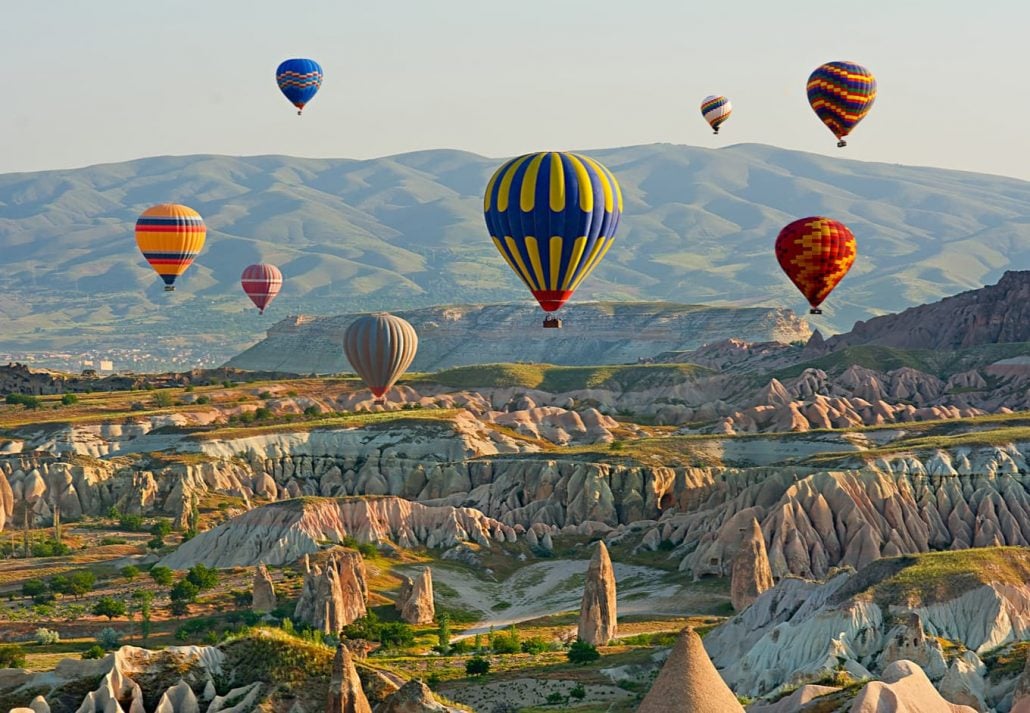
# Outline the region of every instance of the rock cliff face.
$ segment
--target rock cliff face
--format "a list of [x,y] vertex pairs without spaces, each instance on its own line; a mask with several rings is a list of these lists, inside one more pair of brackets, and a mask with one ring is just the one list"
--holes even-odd
[[[901,660],[919,666],[948,700],[982,710],[995,707],[1011,693],[1011,686],[988,687],[982,653],[1030,636],[1030,588],[1024,583],[1030,571],[1030,556],[1017,549],[989,549],[964,553],[941,553],[919,558],[885,559],[857,572],[841,571],[823,584],[789,577],[761,595],[752,606],[709,634],[704,641],[706,648],[729,685],[740,695],[760,696],[774,694],[789,685],[815,681],[843,670],[855,678],[875,678],[880,671],[889,682],[887,672]],[[897,594],[898,581],[914,581],[920,584],[908,594]],[[1012,566],[1012,574],[998,580],[990,573]]]
[[984,344],[1030,342],[1030,271],[1007,271],[997,284],[946,298],[936,303],[920,305],[899,313],[857,322],[851,331],[826,340],[825,351],[833,351],[849,346],[868,344],[905,348],[947,350]]
[[[573,365],[627,363],[665,351],[691,349],[707,343],[735,336],[749,341],[793,341],[809,337],[809,327],[789,310],[765,308],[727,309],[665,303],[572,303],[563,310],[563,330],[541,330],[537,308],[526,303],[515,304],[438,307],[395,313],[409,321],[419,333],[419,352],[411,369],[421,372],[475,363],[526,361]],[[271,327],[265,340],[230,360],[226,365],[244,369],[287,371],[300,374],[345,372],[351,370],[340,350],[344,331],[357,314],[326,318],[293,316]]]
[[337,648],[332,670],[330,685],[329,698],[325,709],[326,713],[373,713],[366,697],[349,651],[341,643]]
[[260,562],[276,565],[286,564],[321,550],[320,543],[327,541],[340,542],[348,535],[363,543],[393,542],[403,547],[452,547],[466,541],[486,545],[492,540],[515,542],[517,537],[513,528],[486,517],[476,510],[446,506],[428,506],[394,497],[358,499],[302,499],[269,505],[249,511],[213,529],[200,533],[160,561],[163,565],[176,569],[186,569],[198,563],[220,568],[256,565]]
[[302,592],[294,610],[294,618],[328,634],[339,634],[343,627],[366,615],[366,604],[368,595],[367,580],[363,559],[358,552],[335,547],[329,554],[324,566],[314,565],[305,575]]
[[882,680],[870,682],[863,687],[848,710],[849,713],[976,713],[976,709],[963,705],[956,705],[944,699],[933,687],[920,667],[909,661],[900,661],[890,665],[884,672]]
[[733,561],[731,576],[731,602],[735,610],[739,611],[749,606],[760,594],[773,586],[773,580],[763,535],[757,520],[752,519],[750,527],[742,531],[743,541]]
[[273,583],[265,565],[262,563],[255,568],[255,573],[253,583],[253,589],[252,608],[255,613],[267,613],[273,611],[276,607],[277,603]]
[[433,596],[432,576],[431,569],[427,567],[414,579],[405,576],[396,602],[396,606],[401,615],[402,620],[411,624],[428,624],[433,622],[435,618],[435,608]]
[[417,680],[411,680],[385,700],[382,705],[376,708],[376,713],[462,713],[459,709],[443,705],[435,700],[432,692],[426,684]]
[[614,572],[608,551],[603,541],[599,541],[587,569],[578,625],[578,638],[596,646],[603,646],[615,637],[617,627],[616,584]]
[[722,679],[706,653],[700,637],[689,627],[683,630],[650,690],[638,709],[636,713],[672,713],[682,711],[704,711],[708,713],[744,713],[744,710],[733,693]]

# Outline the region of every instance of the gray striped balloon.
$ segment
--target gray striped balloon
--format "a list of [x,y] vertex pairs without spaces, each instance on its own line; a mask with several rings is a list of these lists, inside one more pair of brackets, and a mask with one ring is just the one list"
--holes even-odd
[[385,313],[375,313],[359,318],[349,325],[344,336],[344,351],[351,365],[377,398],[382,397],[411,364],[417,352],[418,337],[413,327],[404,319]]

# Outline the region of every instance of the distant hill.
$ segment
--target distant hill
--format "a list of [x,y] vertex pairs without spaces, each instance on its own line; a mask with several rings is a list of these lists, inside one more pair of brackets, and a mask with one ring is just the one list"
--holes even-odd
[[[375,309],[397,310],[456,303],[491,303],[528,298],[488,241],[481,214],[482,188],[500,160],[447,149],[366,160],[204,156],[160,157],[73,170],[0,175],[0,331],[4,348],[205,344],[227,356],[253,341],[270,321],[288,313],[338,314]],[[578,295],[578,299],[655,300],[735,306],[780,306],[803,310],[802,301],[773,259],[772,244],[779,229],[793,218],[822,213],[846,222],[858,237],[859,260],[813,324],[828,332],[845,330],[854,322],[995,281],[1006,269],[1030,266],[1030,182],[987,175],[844,160],[756,145],[709,149],[664,144],[589,151],[613,170],[621,182],[627,205],[616,245]],[[135,249],[132,224],[143,207],[163,201],[185,202],[201,212],[210,228],[208,246],[174,293],[166,294]],[[265,320],[259,320],[237,285],[243,266],[261,259],[277,263],[286,275],[286,286]]]
[[886,315],[855,324],[851,331],[830,338],[822,345],[813,344],[808,350],[835,351],[860,345],[873,345],[906,349],[939,350],[953,350],[984,345],[1026,342],[1030,341],[1030,271],[1011,271],[1005,273],[997,284],[966,292],[932,303],[910,308],[897,314]]
[[[564,308],[565,326],[559,330],[542,329],[539,309],[525,304],[474,305],[438,307],[394,313],[410,321],[419,333],[419,347],[412,371],[434,371],[451,367],[517,361],[566,365],[591,365],[632,363],[666,350],[687,350],[737,334],[756,341],[775,340],[787,342],[808,339],[809,327],[789,310],[762,308],[721,308],[663,303],[610,302],[573,304]],[[357,315],[352,314],[326,318],[292,317],[270,327],[267,338],[231,359],[225,366],[249,370],[273,370],[301,374],[351,371],[342,350],[343,333]]]

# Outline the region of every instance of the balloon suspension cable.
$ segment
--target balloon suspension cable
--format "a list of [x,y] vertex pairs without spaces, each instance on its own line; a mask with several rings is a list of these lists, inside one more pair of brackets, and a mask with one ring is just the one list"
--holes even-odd
[[809,313],[813,315],[820,315],[823,313],[821,309],[814,307],[812,307]]
[[847,146],[847,142],[842,139],[838,141],[837,146],[838,148],[842,148]]

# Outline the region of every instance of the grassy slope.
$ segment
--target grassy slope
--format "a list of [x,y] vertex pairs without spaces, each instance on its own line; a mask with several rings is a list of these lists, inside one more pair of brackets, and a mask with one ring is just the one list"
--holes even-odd
[[908,367],[944,378],[956,373],[1011,357],[1030,354],[1030,343],[1009,343],[985,345],[952,351],[901,349],[875,345],[862,345],[850,347],[773,372],[763,377],[782,379],[796,377],[808,368],[817,368],[832,373],[839,373],[853,364],[882,372]]
[[543,364],[487,364],[450,369],[424,376],[421,380],[454,388],[522,387],[555,393],[594,388],[609,388],[617,390],[628,390],[675,384],[711,372],[707,369],[691,364],[618,365],[600,366],[566,367]]

